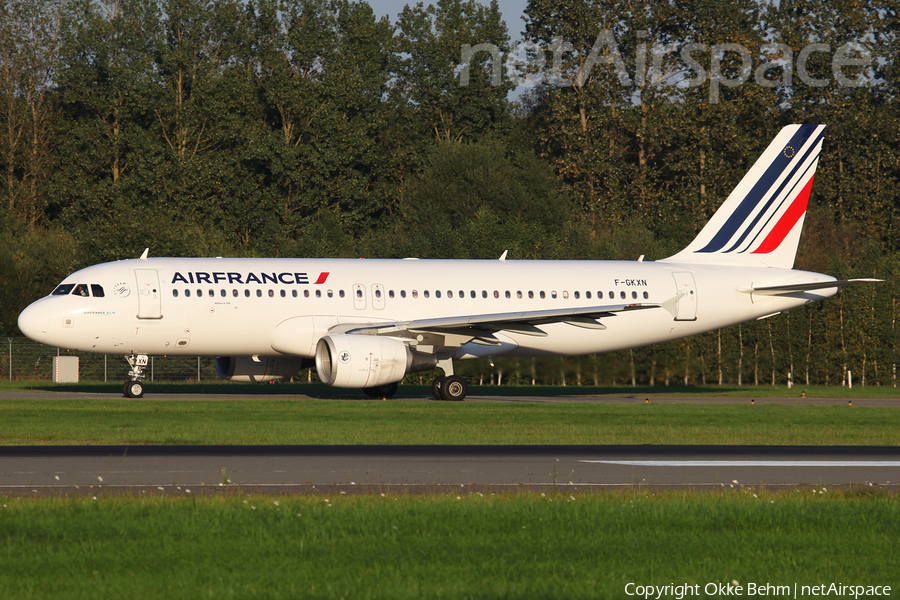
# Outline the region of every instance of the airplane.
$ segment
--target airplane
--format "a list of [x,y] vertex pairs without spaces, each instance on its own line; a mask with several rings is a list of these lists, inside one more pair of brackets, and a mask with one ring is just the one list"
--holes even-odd
[[140,258],[94,265],[71,274],[49,295],[30,304],[18,317],[19,330],[38,343],[90,353],[123,354],[131,368],[122,393],[127,398],[142,398],[149,355],[213,356],[219,376],[231,381],[264,382],[289,378],[314,365],[322,382],[340,388],[361,388],[371,397],[391,397],[406,374],[439,368],[444,374],[434,378],[431,391],[437,400],[462,401],[469,391],[465,379],[454,374],[454,361],[504,356],[537,357],[598,354],[669,341],[772,315],[833,296],[844,286],[880,281],[875,279],[838,280],[828,275],[792,269],[823,140],[825,125],[794,125],[783,128],[692,242],[675,256],[653,261],[546,261],[488,260],[241,258],[150,258],[146,249]]

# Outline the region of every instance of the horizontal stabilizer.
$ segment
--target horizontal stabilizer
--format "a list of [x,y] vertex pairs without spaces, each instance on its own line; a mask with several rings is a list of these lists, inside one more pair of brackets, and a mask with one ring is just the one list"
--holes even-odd
[[754,287],[740,291],[757,295],[767,295],[774,296],[800,292],[811,291],[822,289],[838,288],[860,284],[880,282],[884,280],[868,278],[859,278],[861,279],[837,280],[807,283],[780,285],[776,286]]

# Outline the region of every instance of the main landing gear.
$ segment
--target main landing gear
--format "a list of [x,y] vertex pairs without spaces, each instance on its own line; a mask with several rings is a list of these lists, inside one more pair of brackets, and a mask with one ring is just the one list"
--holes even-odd
[[468,387],[464,377],[453,375],[452,363],[451,359],[438,361],[437,366],[444,371],[444,375],[436,377],[432,383],[432,394],[435,399],[447,401],[463,401],[467,395]]
[[129,374],[130,379],[124,383],[122,388],[124,397],[129,398],[141,398],[144,393],[144,384],[140,381],[144,378],[143,368],[147,366],[149,359],[147,355],[132,355],[124,357],[131,367]]

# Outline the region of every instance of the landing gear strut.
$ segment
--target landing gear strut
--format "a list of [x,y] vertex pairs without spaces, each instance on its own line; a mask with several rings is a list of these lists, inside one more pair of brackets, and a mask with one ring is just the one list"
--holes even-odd
[[149,359],[147,355],[132,355],[124,357],[131,367],[129,374],[130,379],[123,384],[123,395],[127,398],[141,398],[144,393],[144,384],[140,381],[144,378],[143,368],[147,366]]
[[444,371],[444,375],[436,377],[432,383],[432,394],[436,400],[453,401],[463,401],[467,393],[467,384],[464,378],[453,374],[452,359],[448,358],[443,360],[438,360],[437,367]]

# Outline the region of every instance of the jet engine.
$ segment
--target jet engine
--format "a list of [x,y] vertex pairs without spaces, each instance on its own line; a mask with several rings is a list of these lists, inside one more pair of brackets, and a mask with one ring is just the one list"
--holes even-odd
[[297,357],[260,357],[255,360],[251,357],[244,356],[242,357],[215,357],[214,362],[219,376],[229,381],[244,382],[268,382],[291,377],[304,368],[312,366],[310,361]]
[[317,372],[321,381],[332,386],[346,388],[369,388],[400,381],[405,374],[434,368],[437,363],[437,356],[419,353],[412,350],[402,341],[396,338],[354,334],[336,334],[321,338],[318,342],[315,355]]

